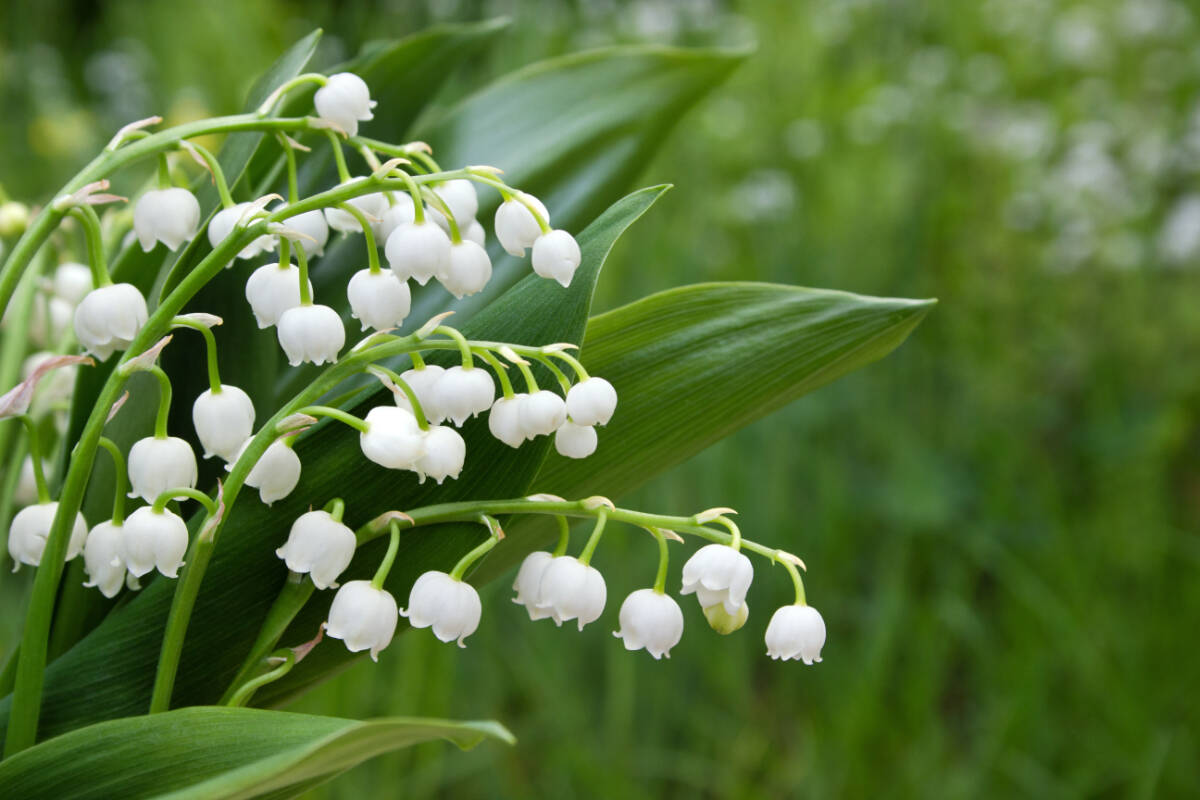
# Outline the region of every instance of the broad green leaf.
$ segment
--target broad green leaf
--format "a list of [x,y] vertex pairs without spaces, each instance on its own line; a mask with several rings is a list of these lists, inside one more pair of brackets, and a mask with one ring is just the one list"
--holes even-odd
[[487,738],[513,744],[513,735],[497,722],[459,722],[414,718],[391,718],[363,721],[242,708],[196,707],[150,716],[131,717],[90,726],[43,743],[0,763],[0,784],[6,797],[88,800],[167,798],[174,800],[233,800],[262,797],[291,797],[377,755],[440,738],[467,750]]

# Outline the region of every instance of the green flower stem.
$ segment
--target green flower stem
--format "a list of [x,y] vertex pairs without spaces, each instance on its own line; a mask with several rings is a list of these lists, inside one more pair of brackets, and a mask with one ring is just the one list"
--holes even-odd
[[314,416],[322,416],[337,420],[362,433],[368,433],[369,425],[363,420],[345,411],[327,406],[312,405],[299,409],[298,413]]
[[580,382],[587,380],[590,376],[580,361],[572,355],[564,351],[556,351],[549,354],[554,357],[558,358],[568,364],[575,372]]
[[20,419],[27,431],[27,446],[32,463],[38,498],[38,502],[43,504],[52,501],[45,475],[37,422],[29,414],[21,414]]
[[92,273],[93,283],[96,288],[112,285],[112,281],[106,266],[101,223],[96,211],[89,205],[80,205],[71,209],[71,215],[76,217],[82,224],[86,242],[89,264]]
[[441,168],[431,154],[423,150],[418,149],[414,151],[412,156],[415,160],[426,168],[428,172],[432,173],[441,172]]
[[523,377],[527,388],[527,392],[531,394],[539,391],[539,386],[536,379],[527,363],[517,362],[517,366]]
[[588,565],[598,545],[605,528],[608,517],[608,513],[606,508],[601,508],[596,515],[596,522],[592,533],[578,559],[583,565]]
[[414,350],[410,355],[410,360],[412,361],[414,369],[424,369],[426,365],[424,360],[420,353]]
[[171,188],[173,185],[170,174],[170,168],[166,153],[165,151],[159,151],[157,161],[157,189],[162,190]]
[[435,192],[430,188],[426,187],[424,194],[426,201],[435,207],[446,219],[452,244],[461,244],[462,238],[458,223],[451,211],[447,203]]
[[194,150],[207,165],[217,189],[219,198],[224,209],[232,208],[235,204],[231,196],[228,184],[223,171],[217,159],[211,151],[201,145],[188,141],[185,146]]
[[559,537],[559,541],[553,553],[556,558],[565,555],[569,546],[570,540],[570,528],[568,520],[565,516],[559,515],[555,517],[560,530]]
[[341,203],[338,208],[352,215],[359,223],[363,231],[368,258],[369,270],[371,274],[382,274],[376,240],[371,225],[366,216],[361,210],[349,203]]
[[736,551],[740,550],[742,542],[741,532],[739,528],[733,520],[723,516],[714,520],[728,529],[731,534],[730,546]]
[[433,334],[442,334],[452,339],[457,345],[460,351],[462,358],[462,366],[467,369],[472,368],[474,365],[471,346],[461,332],[452,327],[446,326],[439,326],[433,330]]
[[334,498],[323,508],[329,514],[334,521],[341,523],[343,517],[345,506],[344,501],[340,498]]
[[330,142],[335,161],[340,183],[344,184],[350,182],[352,177],[349,172],[346,162],[341,140],[335,132],[326,128],[325,133]]
[[152,510],[156,513],[161,513],[165,510],[167,503],[180,498],[188,498],[200,502],[208,512],[209,517],[217,516],[218,510],[217,501],[201,491],[187,487],[177,487],[166,490],[157,496],[152,506]]
[[323,87],[327,82],[327,76],[319,73],[304,73],[289,80],[275,89],[256,110],[256,116],[262,117],[270,113],[275,104],[290,90],[306,83],[316,83]]
[[668,572],[669,560],[668,544],[666,538],[661,529],[655,527],[651,527],[646,529],[654,535],[657,541],[659,552],[659,561],[654,585],[653,586],[654,591],[659,594],[664,594]]
[[168,438],[168,433],[167,427],[172,397],[172,388],[170,379],[162,368],[156,365],[148,371],[156,377],[159,383],[159,397],[154,436],[159,439]]
[[799,570],[796,565],[787,560],[780,561],[790,575],[794,585],[796,598],[795,605],[807,605],[805,589]]
[[112,522],[118,526],[124,523],[125,498],[128,484],[125,459],[119,447],[111,439],[102,436],[98,441],[99,446],[108,451],[112,457],[115,475],[114,482],[115,494],[112,509]]
[[308,306],[312,305],[312,292],[309,284],[307,252],[303,246],[298,246],[295,250],[295,254],[298,265],[299,274],[298,278],[299,282],[299,289],[300,301],[302,306]]
[[398,175],[403,183],[404,190],[408,192],[412,200],[414,207],[414,224],[423,224],[425,220],[424,204],[421,191],[414,177],[406,171],[397,168],[393,173]]
[[389,523],[390,539],[386,553],[371,582],[371,586],[377,590],[382,588],[391,569],[398,551],[400,535],[400,528],[397,520],[393,520]]
[[390,369],[381,365],[372,365],[369,369],[386,377],[390,380],[404,393],[410,404],[419,427],[423,431],[428,431],[429,423],[419,400],[416,394],[411,387],[401,376]]
[[[289,266],[291,262],[291,245],[290,240],[282,236],[278,238],[280,243],[279,250],[279,264],[280,268],[285,268]],[[304,249],[301,245],[298,249]]]
[[467,553],[458,561],[449,574],[451,578],[461,581],[469,568],[487,553],[496,546],[502,536],[498,522],[493,518],[486,515],[479,515],[478,521],[488,529],[490,535],[485,541]]
[[200,332],[204,338],[206,346],[206,353],[207,369],[211,394],[220,394],[222,385],[220,379],[218,365],[217,348],[214,335],[210,327],[198,321],[184,317],[177,316],[173,318],[171,323],[172,327],[186,327]]
[[506,373],[506,370],[503,364],[491,351],[484,348],[480,348],[472,347],[472,352],[478,355],[492,367],[501,385],[503,397],[508,398],[512,398],[514,394],[513,388],[511,382]]
[[246,705],[256,690],[285,676],[292,668],[296,661],[295,652],[290,649],[284,649],[279,651],[271,657],[282,659],[282,663],[274,669],[243,684],[223,705],[238,707]]
[[297,165],[293,147],[285,134],[281,132],[276,134],[276,138],[285,154],[288,189],[288,203],[295,203],[299,198]]
[[571,389],[571,381],[553,361],[548,355],[542,354],[534,355],[534,358],[547,367],[555,377],[563,391],[564,395]]

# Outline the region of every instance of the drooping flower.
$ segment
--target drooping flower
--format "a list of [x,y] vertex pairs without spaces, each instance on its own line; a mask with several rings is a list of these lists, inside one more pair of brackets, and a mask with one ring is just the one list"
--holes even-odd
[[620,629],[613,635],[622,639],[626,649],[632,651],[643,647],[657,660],[665,656],[669,658],[669,651],[681,640],[684,624],[682,611],[673,598],[648,588],[635,591],[624,600],[619,613]]
[[373,462],[390,469],[414,469],[425,450],[425,439],[413,414],[405,408],[389,406],[377,406],[369,411],[364,419],[369,429],[360,435],[360,446],[365,456]]
[[566,421],[558,429],[555,434],[555,449],[561,455],[568,458],[581,459],[586,458],[594,453],[598,444],[598,437],[594,427],[577,425],[570,421]]
[[617,403],[617,393],[611,383],[602,377],[592,376],[571,387],[566,396],[566,407],[568,416],[576,425],[606,425],[614,413]]
[[359,122],[373,119],[372,109],[376,106],[376,101],[371,100],[369,87],[360,77],[352,73],[343,72],[330,75],[325,84],[314,93],[313,101],[318,117],[334,124],[350,136],[357,135]]
[[459,647],[465,647],[464,639],[477,629],[481,616],[481,603],[477,592],[473,586],[439,571],[428,571],[419,576],[411,589],[407,608],[399,610],[399,614],[408,618],[410,625],[415,628],[431,627],[434,634],[440,641],[448,643],[457,640]]
[[[531,247],[542,233],[541,227],[526,205],[514,197],[505,201],[498,207],[495,217],[495,233],[502,247],[510,254],[519,257],[524,257],[526,248]],[[540,214],[545,223],[549,224],[549,214],[544,205],[533,195],[521,192],[517,194],[535,208]]]
[[540,435],[549,435],[559,429],[566,420],[567,413],[564,399],[550,390],[539,390],[528,395],[519,405],[519,422],[524,435],[528,440]]
[[443,271],[436,276],[446,290],[459,299],[476,293],[485,288],[492,275],[492,267],[490,259],[486,251],[481,245],[467,239],[463,240],[451,246]]
[[682,573],[682,587],[680,593],[684,595],[695,593],[702,608],[721,604],[728,615],[735,615],[744,602],[746,594],[753,578],[753,569],[750,561],[744,554],[725,544],[710,544],[701,548],[685,563]]
[[606,585],[599,571],[571,556],[561,556],[553,559],[545,568],[539,584],[536,605],[539,611],[545,612],[559,625],[566,621],[577,620],[578,629],[582,630],[585,625],[598,619],[603,611],[606,600]]
[[329,236],[329,228],[325,215],[322,210],[314,210],[294,215],[284,220],[281,227],[297,232],[302,236],[292,238],[294,243],[300,245],[308,257],[323,255],[325,246]]
[[[286,265],[267,264],[256,269],[247,280],[245,294],[260,329],[264,329],[277,324],[285,311],[299,306],[301,302],[300,283],[300,271],[298,267],[290,263]],[[308,288],[311,296],[313,286],[309,280]]]
[[102,361],[107,359],[115,350],[125,350],[149,318],[145,300],[138,288],[126,283],[120,283],[94,289],[85,296],[74,311],[74,328],[77,340],[89,352]]
[[[287,496],[294,490],[300,479],[302,465],[298,456],[284,440],[276,440],[269,446],[251,469],[245,479],[245,485],[258,489],[261,501],[268,505]],[[228,472],[248,445],[249,439],[225,468]]]
[[523,561],[513,584],[513,588],[516,593],[513,602],[526,608],[531,620],[539,620],[551,617],[550,610],[537,607],[538,593],[542,577],[546,568],[555,557],[550,553],[545,551],[533,551]]
[[345,328],[339,315],[330,307],[318,304],[295,306],[283,312],[277,325],[277,336],[291,366],[297,366],[306,361],[317,365],[335,362],[345,342]]
[[27,454],[22,462],[17,484],[13,496],[14,501],[17,506],[28,506],[38,503],[37,485],[32,457]]
[[[252,205],[250,202],[243,202],[217,212],[209,223],[207,233],[210,244],[215,248],[233,233],[235,228],[240,224],[249,224],[251,220],[243,218]],[[258,237],[240,251],[236,257],[242,259],[251,259],[262,253],[272,251],[275,246],[275,237],[268,233]]]
[[173,251],[197,234],[200,221],[200,206],[194,195],[185,188],[173,187],[165,189],[147,191],[138,200],[133,211],[133,225],[136,236],[145,252],[150,252],[157,242],[161,242]]
[[136,579],[156,569],[165,577],[176,578],[188,546],[188,533],[186,524],[180,516],[168,510],[156,511],[153,506],[144,506],[131,513],[124,523],[124,557],[127,569]]
[[[365,215],[369,223],[380,220],[388,206],[386,195],[380,192],[372,192],[348,199],[347,203],[355,207]],[[351,213],[336,207],[324,208],[324,214],[329,227],[337,231],[345,233],[362,233],[362,227],[360,223]],[[342,184],[344,186],[366,180],[366,176],[357,176]]]
[[252,431],[255,419],[255,409],[249,396],[237,386],[221,384],[220,391],[215,394],[210,388],[199,395],[193,403],[192,413],[193,423],[206,458],[217,456],[227,461],[232,460]]
[[[438,405],[436,386],[446,371],[443,367],[433,364],[427,364],[420,368],[412,368],[399,375],[415,394],[428,423],[435,424],[445,419],[445,415]],[[394,393],[394,401],[397,406],[412,412],[412,406],[406,394],[402,391]]]
[[197,465],[194,453],[187,441],[178,437],[166,437],[158,438],[153,436],[141,439],[134,443],[128,454],[128,473],[131,489],[129,497],[139,497],[152,504],[161,494],[169,489],[183,487],[194,488],[197,481]]
[[772,659],[801,660],[807,665],[822,661],[820,653],[826,639],[826,627],[822,617],[816,609],[807,605],[796,604],[779,608],[773,615],[766,630],[765,639],[769,655]]
[[325,629],[326,635],[343,640],[349,652],[358,652],[369,649],[372,660],[378,661],[378,653],[389,644],[394,635],[398,620],[398,607],[392,595],[385,590],[375,588],[369,580],[355,580],[345,584],[338,589],[331,606]]
[[126,568],[124,558],[124,530],[122,525],[107,520],[98,524],[88,533],[83,552],[85,568],[89,577],[83,586],[98,588],[105,597],[111,598],[118,594],[125,580]]
[[356,548],[356,539],[353,531],[324,510],[305,512],[292,523],[286,544],[276,550],[276,555],[285,562],[289,570],[296,573],[307,573],[318,590],[336,586],[337,578],[351,562]]
[[434,386],[433,393],[434,404],[445,417],[453,421],[455,425],[461,426],[467,419],[489,409],[493,404],[495,389],[493,379],[487,370],[476,367],[453,366],[445,370]]
[[475,219],[478,209],[478,197],[474,182],[468,179],[455,179],[436,185],[433,190],[446,204],[458,225],[462,228],[470,221]]
[[382,330],[398,327],[409,314],[411,306],[411,292],[406,281],[399,280],[393,271],[382,271],[374,274],[368,269],[362,269],[352,276],[347,287],[347,295],[353,317],[361,321],[363,331],[371,328]]
[[556,280],[564,287],[568,287],[581,261],[581,253],[578,243],[568,232],[561,230],[553,230],[538,237],[533,244],[532,255],[532,266],[535,273],[544,278]]
[[448,267],[451,250],[451,240],[440,227],[428,221],[404,223],[396,227],[388,237],[385,246],[385,255],[396,276],[402,280],[412,279],[423,285],[437,275],[445,273]]
[[488,423],[490,431],[494,437],[513,448],[518,448],[527,439],[520,420],[520,410],[523,403],[530,395],[519,393],[509,397],[502,397],[496,400],[489,413]]
[[55,295],[74,305],[78,305],[83,299],[94,287],[90,268],[86,265],[74,262],[65,262],[56,266],[53,278],[53,291]]
[[[58,502],[47,502],[28,506],[20,510],[11,520],[8,541],[8,551],[14,562],[14,573],[21,564],[36,566],[40,564],[52,523],[58,509]],[[70,536],[65,560],[71,560],[83,550],[87,534],[87,525],[82,514],[77,513]]]
[[432,425],[423,434],[423,452],[414,465],[415,470],[423,481],[427,477],[433,478],[439,485],[448,477],[457,479],[465,462],[466,449],[465,442],[460,434],[452,428],[442,425]]

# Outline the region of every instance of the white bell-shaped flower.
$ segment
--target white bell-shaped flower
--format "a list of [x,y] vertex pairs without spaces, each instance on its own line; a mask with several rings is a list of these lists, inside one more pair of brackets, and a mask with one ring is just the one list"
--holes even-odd
[[571,387],[566,396],[566,407],[569,418],[578,425],[606,425],[614,413],[617,403],[617,393],[611,383],[602,377],[592,376]]
[[296,306],[283,312],[277,325],[277,336],[291,366],[297,366],[306,361],[317,365],[335,362],[345,342],[345,328],[339,315],[330,307],[318,304]]
[[566,420],[567,415],[565,403],[562,397],[549,390],[539,390],[528,395],[521,403],[519,409],[519,422],[525,437],[531,439],[541,435],[549,435],[559,429]]
[[[294,490],[300,479],[302,465],[298,456],[284,440],[276,440],[269,446],[251,469],[245,479],[245,485],[258,489],[261,501],[268,506],[286,497]],[[225,468],[229,472],[249,443],[249,439]]]
[[[412,368],[399,375],[412,390],[416,397],[428,422],[432,424],[440,423],[446,416],[437,404],[437,385],[446,371],[442,366],[427,363],[423,368]],[[394,394],[395,404],[399,407],[414,412],[407,396],[402,390]]]
[[598,619],[603,611],[606,600],[606,585],[599,571],[571,556],[555,557],[546,567],[541,579],[535,604],[539,611],[547,612],[558,626],[566,621],[577,620],[578,629],[582,630],[585,625]]
[[111,521],[105,521],[95,526],[88,534],[83,552],[85,568],[89,577],[83,586],[98,588],[105,597],[111,598],[118,594],[125,581],[126,569],[124,558],[124,527]]
[[215,394],[210,388],[199,395],[193,403],[192,414],[193,424],[203,449],[205,458],[216,456],[227,461],[232,459],[252,432],[255,419],[255,409],[249,396],[237,386],[221,384],[220,391]]
[[400,280],[411,278],[424,286],[431,278],[447,272],[451,250],[450,237],[439,227],[427,220],[420,223],[404,223],[395,228],[388,237],[385,246],[385,255],[392,269]]
[[82,300],[94,287],[90,267],[76,262],[64,262],[56,267],[53,277],[52,287],[55,295],[73,305],[78,305]]
[[583,459],[593,454],[597,448],[598,442],[598,437],[594,427],[577,425],[568,420],[561,425],[555,434],[555,449],[562,456],[575,459]]
[[[27,506],[21,510],[11,519],[8,542],[8,553],[14,561],[14,573],[21,564],[36,566],[40,564],[52,523],[59,507],[57,501]],[[66,560],[70,560],[77,556],[83,549],[87,535],[87,525],[82,515],[77,512],[68,543]]]
[[[495,233],[502,247],[510,254],[519,257],[524,257],[526,248],[531,247],[542,233],[540,225],[525,204],[514,198],[503,202],[497,209],[495,217]],[[533,206],[541,215],[543,220],[549,225],[550,216],[545,206],[536,197],[523,192],[518,194]]]
[[647,587],[633,592],[624,600],[619,613],[620,629],[613,635],[622,639],[626,650],[633,651],[644,647],[656,660],[669,656],[670,649],[679,643],[682,636],[684,621],[682,611],[674,599]]
[[38,499],[36,480],[32,456],[26,455],[22,463],[16,487],[14,491],[13,500],[17,506],[29,506],[37,503]]
[[[300,283],[300,269],[291,263],[283,266],[276,264],[266,264],[255,270],[247,280],[245,294],[260,329],[276,325],[285,311],[299,306],[301,302]],[[310,280],[308,286],[311,297],[312,285]]]
[[379,222],[373,226],[373,231],[378,242],[385,243],[393,231],[402,224],[415,222],[415,215],[414,204],[410,195],[405,192],[394,192],[391,198],[390,204],[382,214]]
[[188,548],[188,533],[186,524],[182,518],[169,510],[157,511],[151,506],[143,506],[129,515],[124,524],[124,556],[126,568],[133,577],[138,578],[156,569],[167,578],[175,578]]
[[484,227],[476,220],[472,220],[465,226],[460,226],[462,236],[464,240],[473,242],[481,247],[486,246],[486,233]]
[[564,287],[568,287],[581,261],[581,252],[578,244],[572,235],[562,230],[554,230],[538,237],[533,244],[532,255],[532,266],[535,273],[544,278],[556,280]]
[[[72,322],[77,309],[73,304],[56,295],[44,295],[39,293],[34,299],[28,325],[29,340],[38,346],[49,348],[56,348]],[[9,322],[7,309],[5,315],[5,324]]]
[[528,399],[529,395],[518,393],[509,398],[503,397],[497,399],[490,410],[488,419],[489,429],[494,437],[513,448],[518,448],[527,439],[520,418],[520,410],[524,401]]
[[409,314],[411,307],[411,291],[406,281],[402,281],[389,269],[374,274],[367,268],[354,273],[346,289],[352,316],[361,322],[363,331],[371,328],[382,330],[398,327]]
[[460,426],[470,417],[476,416],[492,407],[495,394],[495,386],[490,373],[484,368],[455,366],[446,369],[433,387],[434,404],[444,416]]
[[165,490],[182,487],[194,488],[197,481],[197,463],[192,449],[186,440],[176,437],[157,438],[152,436],[141,439],[134,443],[128,454],[128,473],[131,489],[129,497],[139,497],[152,504]]
[[378,661],[378,653],[387,646],[393,638],[398,621],[398,609],[395,599],[388,591],[374,588],[369,580],[355,580],[342,585],[333,599],[325,629],[327,636],[343,640],[349,652],[358,652],[369,649],[372,660]]
[[[210,244],[215,248],[233,233],[234,229],[240,224],[246,225],[252,223],[251,219],[244,217],[252,204],[248,202],[243,202],[217,212],[209,223],[207,233]],[[239,252],[236,257],[242,259],[251,259],[262,253],[272,251],[275,246],[275,238],[268,233],[258,237]]]
[[460,228],[465,227],[467,222],[474,219],[478,211],[478,197],[474,182],[468,179],[455,179],[436,185],[433,190],[446,204]]
[[373,119],[372,109],[376,106],[376,102],[371,100],[368,86],[360,77],[352,73],[343,72],[334,74],[328,77],[326,84],[315,92],[313,100],[318,117],[334,124],[349,136],[357,135],[359,122]]
[[437,571],[427,571],[418,577],[411,590],[407,608],[399,610],[399,615],[407,617],[412,628],[430,628],[440,641],[448,643],[457,640],[459,647],[465,647],[464,639],[477,629],[481,616],[481,604],[479,596],[474,587],[443,572]]
[[324,249],[329,237],[329,227],[325,215],[322,210],[314,210],[294,215],[284,220],[280,226],[303,235],[292,238],[293,247],[300,246],[308,257],[324,255]]
[[404,408],[389,406],[377,406],[369,411],[364,419],[369,429],[360,435],[360,446],[366,458],[382,466],[392,469],[415,469],[417,462],[424,453],[425,441],[424,434],[412,413]]
[[353,531],[324,510],[305,512],[292,523],[286,544],[276,550],[276,555],[285,562],[289,570],[296,573],[307,573],[318,590],[335,587],[337,579],[350,563],[356,549],[356,538]]
[[745,600],[746,594],[753,578],[753,569],[750,560],[743,554],[727,545],[713,543],[700,548],[685,564],[682,571],[682,587],[680,593],[684,595],[695,593],[702,608],[720,604],[728,614],[735,615]]
[[423,481],[427,477],[433,478],[439,485],[448,477],[457,479],[465,462],[466,450],[465,442],[460,434],[451,427],[440,425],[431,425],[423,436],[423,452],[414,465],[415,470]]
[[542,609],[537,606],[538,593],[542,577],[546,568],[550,564],[554,557],[550,552],[542,551],[533,551],[523,561],[513,584],[513,588],[516,593],[513,602],[526,608],[531,620],[538,620],[547,618],[551,615],[549,609]]
[[195,237],[200,223],[200,206],[194,195],[186,189],[173,187],[165,189],[147,191],[138,200],[133,211],[133,226],[136,236],[145,252],[151,251],[157,242],[161,242],[173,251],[185,242]]
[[[388,207],[387,198],[383,193],[375,192],[361,195],[350,199],[345,202],[355,207],[365,215],[369,223],[379,221]],[[331,229],[345,233],[362,233],[362,227],[360,223],[352,214],[339,208],[324,208],[325,219]],[[358,176],[351,179],[342,185],[348,185],[366,180],[365,176]]]
[[490,259],[486,251],[480,244],[465,239],[460,242],[452,245],[443,271],[436,276],[447,291],[459,299],[476,293],[485,288],[492,275],[492,267]]
[[125,350],[149,318],[145,299],[137,288],[128,283],[119,283],[95,289],[88,293],[74,310],[74,328],[77,339],[82,346],[100,360],[106,360],[115,350]]
[[776,610],[768,625],[765,636],[768,654],[772,659],[801,660],[807,665],[822,661],[820,653],[826,639],[826,626],[820,613],[812,606],[796,604],[782,607]]

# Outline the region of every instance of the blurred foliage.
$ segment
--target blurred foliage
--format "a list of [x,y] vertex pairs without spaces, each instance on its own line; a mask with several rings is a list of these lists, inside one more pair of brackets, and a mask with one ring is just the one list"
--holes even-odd
[[521,739],[514,751],[488,746],[464,755],[433,744],[368,764],[314,793],[314,797],[711,797],[1187,795],[1200,783],[1195,622],[1200,616],[1200,372],[1200,270],[1200,65],[1197,14],[1172,0],[990,0],[968,4],[834,0],[716,2],[297,2],[246,0],[198,4],[45,2],[4,7],[0,175],[12,195],[43,199],[123,122],[163,111],[175,118],[236,108],[250,78],[295,36],[321,24],[331,48],[417,29],[435,19],[513,15],[514,28],[447,96],[542,56],[614,41],[759,42],[759,54],[686,123],[644,179],[679,186],[619,246],[601,282],[601,309],[683,282],[747,278],[943,300],[901,352],[732,437],[624,502],[680,514],[715,504],[736,506],[748,536],[796,549],[810,565],[809,596],[830,624],[824,664],[811,668],[766,660],[761,635],[771,608],[790,599],[786,577],[759,570],[748,628],[728,639],[710,632],[695,604],[685,604],[687,632],[669,662],[627,653],[607,635],[621,596],[651,580],[654,544],[640,536],[608,536],[595,561],[609,579],[610,613],[585,633],[527,622],[500,582],[486,590],[484,623],[463,652],[419,631],[304,698],[295,709],[353,717],[399,714],[502,719]]

